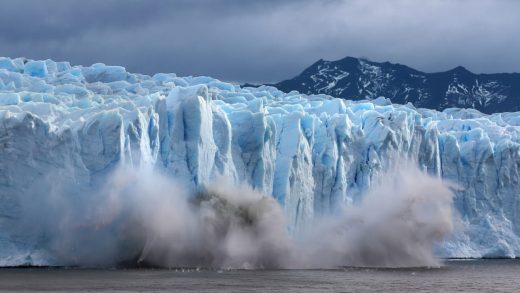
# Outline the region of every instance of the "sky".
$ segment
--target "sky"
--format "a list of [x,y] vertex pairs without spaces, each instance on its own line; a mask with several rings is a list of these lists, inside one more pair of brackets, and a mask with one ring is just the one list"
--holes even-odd
[[0,0],[0,56],[69,61],[73,64],[89,65],[97,62],[125,66],[129,71],[150,74],[161,72],[173,72],[179,75],[207,75],[228,81],[245,82],[275,82],[293,77],[319,59],[336,60],[347,56],[367,58],[374,61],[387,61],[404,64],[426,72],[444,71],[460,65],[476,73],[520,72],[520,1],[513,0],[294,0],[70,0]]

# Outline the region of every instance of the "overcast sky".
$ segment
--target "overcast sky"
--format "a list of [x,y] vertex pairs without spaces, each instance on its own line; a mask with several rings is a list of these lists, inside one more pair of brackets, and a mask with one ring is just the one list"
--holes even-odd
[[89,65],[96,62],[125,66],[129,71],[151,74],[158,72],[174,72],[180,75],[207,75],[230,81],[271,82],[293,77],[318,59],[335,60],[346,56],[365,57],[375,61],[389,61],[405,64],[427,72],[442,71],[461,65],[475,72],[520,72],[520,0],[433,0],[429,1],[407,0],[198,0],[93,0],[86,1],[64,0],[0,0],[0,56],[63,60],[78,64]]

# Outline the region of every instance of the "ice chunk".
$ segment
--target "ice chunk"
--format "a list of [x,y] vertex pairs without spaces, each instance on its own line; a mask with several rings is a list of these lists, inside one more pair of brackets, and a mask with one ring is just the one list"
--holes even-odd
[[31,61],[33,60],[26,62],[24,69],[24,73],[29,75],[32,76],[39,77],[43,77],[47,76],[48,72],[47,65],[45,61]]
[[81,72],[87,81],[91,83],[96,82],[112,82],[124,80],[127,78],[127,73],[124,67],[118,66],[107,66],[102,63],[97,63],[89,67],[82,68]]
[[0,105],[16,105],[22,102],[19,94],[17,93],[0,93]]
[[9,71],[17,72],[19,71],[18,69],[12,60],[8,58],[2,57],[0,57],[0,68],[1,68],[5,69]]

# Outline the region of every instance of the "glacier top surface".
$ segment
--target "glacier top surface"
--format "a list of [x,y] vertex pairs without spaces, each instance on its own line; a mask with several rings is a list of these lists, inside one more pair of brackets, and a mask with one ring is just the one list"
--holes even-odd
[[11,59],[3,57],[0,60],[0,118],[13,117],[22,118],[27,112],[37,116],[59,130],[78,127],[100,112],[115,111],[124,117],[136,115],[133,110],[138,109],[145,111],[147,106],[160,99],[165,99],[173,89],[181,87],[193,87],[193,91],[205,91],[211,101],[225,112],[261,112],[265,114],[298,115],[312,115],[318,118],[328,117],[338,114],[347,115],[354,124],[362,126],[369,116],[383,117],[390,112],[406,112],[408,119],[415,119],[425,127],[434,126],[441,132],[451,132],[467,141],[474,137],[488,137],[493,144],[502,141],[520,142],[520,115],[516,113],[502,113],[487,115],[472,109],[447,109],[442,112],[425,109],[417,109],[410,105],[401,105],[391,104],[388,99],[381,98],[371,101],[352,101],[334,98],[324,95],[306,95],[296,92],[284,93],[273,87],[245,88],[205,76],[191,77],[179,77],[172,73],[159,73],[152,76],[129,73],[121,66],[110,66],[100,63],[87,67],[79,66],[72,66],[67,62],[55,62],[51,60],[37,61],[21,58]]

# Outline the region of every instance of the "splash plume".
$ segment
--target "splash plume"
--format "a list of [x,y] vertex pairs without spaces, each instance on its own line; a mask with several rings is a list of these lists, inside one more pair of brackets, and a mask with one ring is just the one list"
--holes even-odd
[[452,193],[449,185],[410,166],[396,168],[382,176],[380,182],[367,191],[360,203],[343,207],[339,213],[318,219],[295,234],[290,233],[282,207],[270,196],[262,194],[245,185],[235,186],[222,178],[194,193],[176,181],[156,173],[121,168],[114,172],[101,191],[84,198],[81,208],[62,195],[53,197],[46,205],[68,213],[55,213],[43,232],[48,238],[46,249],[63,264],[85,266],[113,266],[123,263],[133,265],[143,264],[164,267],[195,267],[252,269],[259,268],[328,268],[340,266],[433,266],[439,264],[433,253],[434,246],[453,231]]

